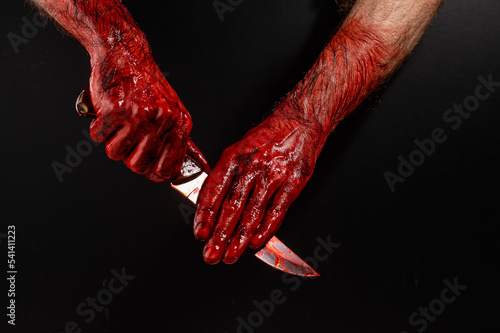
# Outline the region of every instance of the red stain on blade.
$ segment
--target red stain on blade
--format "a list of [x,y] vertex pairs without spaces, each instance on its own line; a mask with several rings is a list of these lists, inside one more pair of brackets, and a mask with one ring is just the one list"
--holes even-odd
[[208,175],[204,172],[194,179],[184,183],[178,184],[171,184],[172,187],[181,193],[193,203],[196,204],[199,193],[204,182]]
[[310,277],[318,277],[319,275],[316,271],[301,259],[280,241],[275,237],[273,237],[262,250],[255,255],[271,266],[286,273],[296,275]]

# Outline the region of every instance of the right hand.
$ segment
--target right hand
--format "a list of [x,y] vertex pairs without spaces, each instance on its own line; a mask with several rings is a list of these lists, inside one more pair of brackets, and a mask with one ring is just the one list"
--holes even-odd
[[[177,177],[186,154],[187,147],[190,142],[189,136],[192,126],[191,117],[174,90],[166,80],[148,50],[130,48],[104,56],[100,62],[93,62],[90,80],[90,94],[98,118],[92,121],[90,128],[92,139],[98,142],[106,142],[106,153],[112,160],[123,160],[126,166],[134,172],[146,175],[149,180],[156,182],[169,181]],[[133,55],[133,51],[141,53],[139,58]]]
[[322,144],[326,138],[321,135],[321,127],[314,123],[303,122],[284,115],[279,107],[275,112],[248,132],[243,139],[226,149],[219,161],[204,183],[198,198],[198,205],[194,223],[194,235],[199,240],[208,240],[203,251],[204,260],[210,264],[216,264],[222,259],[227,265],[237,261],[247,246],[255,250],[264,246],[280,227],[291,204],[298,196],[312,175]]

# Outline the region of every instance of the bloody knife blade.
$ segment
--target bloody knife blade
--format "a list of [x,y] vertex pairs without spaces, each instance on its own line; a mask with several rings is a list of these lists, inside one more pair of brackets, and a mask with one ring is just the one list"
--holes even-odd
[[[299,257],[277,238],[274,235],[267,244],[259,251],[254,255],[259,259],[269,265],[279,270],[290,274],[307,277],[316,277],[320,275],[317,272]],[[187,155],[181,169],[180,176],[170,185],[176,190],[182,194],[194,204],[197,205],[197,200],[203,184],[208,176],[191,156]],[[78,97],[76,103],[77,112],[81,116],[92,118],[96,118],[97,114],[93,108],[89,90],[87,87]]]

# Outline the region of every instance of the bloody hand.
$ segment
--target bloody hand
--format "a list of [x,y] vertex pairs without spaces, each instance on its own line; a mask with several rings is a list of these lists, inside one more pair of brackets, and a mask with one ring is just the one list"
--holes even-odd
[[121,2],[114,0],[33,0],[37,6],[56,21],[82,44],[88,50],[91,60],[90,96],[98,118],[91,123],[91,134],[93,139],[99,142],[106,141],[107,155],[114,160],[124,160],[125,164],[134,172],[147,175],[149,179],[157,182],[173,179],[178,174],[184,159],[192,124],[190,116],[175,92],[166,80],[154,61],[146,38]]
[[[156,182],[172,179],[178,174],[186,153],[186,146],[192,126],[191,117],[175,92],[166,80],[151,56],[147,54],[138,56],[132,55],[126,50],[118,53],[114,52],[93,65],[90,83],[90,93],[98,118],[91,123],[91,135],[94,140],[100,142],[106,141],[106,153],[112,160],[124,160],[125,164],[133,171],[140,174],[146,174],[149,179]],[[134,50],[134,45],[128,45],[128,50]],[[148,52],[148,50],[141,50],[138,52]]]
[[313,171],[317,156],[317,134],[314,128],[298,121],[286,118],[277,110],[262,123],[249,131],[244,138],[224,151],[220,160],[204,184],[199,197],[197,213],[195,217],[194,232],[197,239],[204,240],[210,237],[204,249],[204,258],[207,263],[214,264],[222,260],[227,264],[236,262],[248,245],[255,249],[264,245],[274,234],[280,226],[290,205],[297,197],[308,181]]

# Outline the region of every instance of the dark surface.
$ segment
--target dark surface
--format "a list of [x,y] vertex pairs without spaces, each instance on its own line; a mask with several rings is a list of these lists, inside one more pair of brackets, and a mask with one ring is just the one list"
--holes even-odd
[[[50,163],[65,163],[66,145],[76,149],[90,121],[78,118],[73,105],[78,94],[88,83],[89,70],[87,53],[71,39],[63,36],[49,24],[15,52],[6,35],[10,32],[21,34],[22,18],[32,19],[34,12],[20,1],[3,4],[0,25],[0,73],[2,212],[1,233],[7,233],[7,225],[17,226],[17,332],[63,332],[67,322],[75,321],[84,332],[237,332],[238,317],[247,318],[257,309],[252,302],[268,300],[273,290],[280,290],[286,300],[257,326],[254,332],[416,332],[422,325],[412,326],[407,322],[411,314],[440,296],[446,279],[469,287],[424,330],[428,332],[498,332],[498,273],[498,211],[500,87],[456,131],[442,119],[445,111],[474,93],[480,75],[500,81],[500,2],[492,0],[479,2],[459,0],[447,2],[411,57],[369,110],[361,110],[340,125],[319,158],[314,176],[291,209],[277,236],[302,257],[314,256],[318,236],[342,245],[316,268],[322,277],[311,281],[282,280],[283,275],[247,254],[235,265],[208,266],[201,258],[202,245],[196,241],[178,206],[185,201],[165,184],[154,184],[106,157],[102,144],[59,182]],[[192,136],[213,166],[223,149],[238,140],[309,68],[338,22],[334,0],[272,1],[242,1],[221,23],[210,1],[166,1],[163,10],[153,1],[124,1],[149,38],[156,59],[191,113],[194,123]],[[443,128],[448,139],[392,193],[383,175],[385,171],[397,172],[399,154],[407,157],[416,147],[413,140],[429,138],[435,128]],[[88,325],[75,309],[88,297],[94,297],[113,275],[110,271],[124,269],[136,278]],[[2,283],[0,308],[6,309],[7,283]],[[5,277],[7,256],[1,255],[0,269]],[[8,319],[2,309],[2,328]]]

